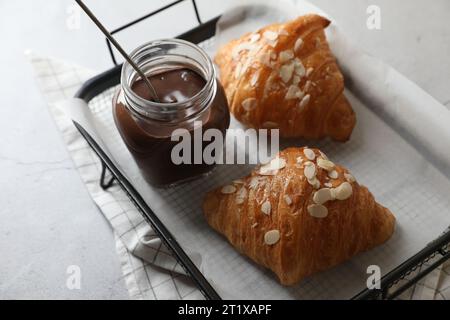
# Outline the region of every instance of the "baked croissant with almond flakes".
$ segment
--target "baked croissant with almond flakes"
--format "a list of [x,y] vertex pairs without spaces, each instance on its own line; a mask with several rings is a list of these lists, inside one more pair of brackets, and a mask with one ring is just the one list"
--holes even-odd
[[223,46],[216,55],[215,62],[219,67],[221,81],[225,89],[231,113],[241,122],[248,126],[255,128],[279,129],[281,137],[291,138],[296,137],[315,139],[330,137],[337,141],[347,141],[350,137],[356,122],[355,114],[344,94],[344,80],[327,42],[324,30],[331,22],[327,19],[317,15],[305,15],[285,24],[276,24],[268,26],[254,33],[248,34]]
[[391,212],[376,202],[367,188],[358,184],[353,176],[344,168],[333,163],[319,150],[304,148],[290,148],[279,153],[277,157],[268,164],[254,170],[250,176],[208,193],[204,201],[203,210],[207,221],[212,228],[224,235],[237,250],[249,257],[257,263],[270,269],[276,274],[283,285],[292,285],[313,274],[328,269],[345,261],[359,253],[375,247],[387,241],[394,232],[395,219]]

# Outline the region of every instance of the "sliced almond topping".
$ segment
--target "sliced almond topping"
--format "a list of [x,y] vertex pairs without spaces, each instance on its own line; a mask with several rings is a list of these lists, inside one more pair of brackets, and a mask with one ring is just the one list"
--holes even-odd
[[249,187],[252,189],[256,189],[258,187],[259,183],[259,178],[257,177],[253,177],[250,182]]
[[316,178],[318,177],[314,177],[314,178],[310,180],[311,179],[307,179],[308,183],[316,189],[320,189],[321,185],[320,181]]
[[306,75],[306,71],[305,68],[302,63],[300,59],[296,58],[294,61],[295,69],[295,73],[301,77],[304,77]]
[[299,95],[303,94],[301,90],[298,86],[292,85],[288,88],[288,90],[285,97],[287,101],[288,100],[297,99],[298,95]]
[[252,76],[250,80],[250,85],[253,87],[255,87],[259,79],[260,73],[258,70],[257,72],[255,72]]
[[328,160],[330,159],[321,151],[319,151],[320,154],[323,159]]
[[302,91],[308,92],[310,90],[311,86],[311,81],[308,80],[305,85],[304,88],[304,90]]
[[257,227],[258,225],[258,223],[254,223],[251,227],[253,229]]
[[314,69],[310,67],[311,68],[308,68],[306,72],[306,76],[308,77],[313,73]]
[[236,203],[239,204],[243,204],[247,195],[247,189],[244,187],[242,187],[239,191],[236,198]]
[[243,42],[234,48],[232,52],[232,56],[234,60],[238,60],[242,51],[249,51],[254,50],[255,46],[251,43],[247,42]]
[[298,75],[294,75],[292,83],[295,85],[298,85],[300,83],[301,79]]
[[278,172],[277,171],[282,169],[285,168],[286,164],[286,160],[282,158],[278,158],[278,157],[269,162],[269,163],[261,167],[259,171],[259,174],[264,175],[274,175]]
[[231,185],[226,185],[228,186],[224,186],[221,190],[221,193],[224,194],[232,194],[236,192],[237,190],[235,186]]
[[302,164],[303,162],[303,158],[301,157],[299,157],[296,159],[298,164]]
[[278,33],[271,31],[268,30],[263,33],[264,38],[270,41],[274,41],[278,39]]
[[277,58],[277,54],[274,52],[272,52],[270,56],[272,60],[276,60]]
[[339,187],[335,188],[335,198],[338,200],[345,200],[351,197],[351,196],[353,192],[351,184],[347,182],[343,182]]
[[236,179],[238,180],[234,180],[233,183],[236,184],[241,185],[239,184],[244,184],[245,182],[245,181],[241,179]]
[[303,151],[303,152],[307,159],[312,160],[310,161],[314,161],[316,157],[316,156],[313,150],[309,149],[310,148],[305,148]]
[[[324,182],[324,186],[328,188],[332,188],[333,184],[329,182],[325,183]],[[331,189],[330,192],[331,194]]]
[[266,232],[264,236],[264,240],[267,245],[273,245],[277,243],[280,239],[280,234],[279,230],[273,230]]
[[315,203],[321,205],[325,203],[334,199],[332,196],[331,191],[329,188],[323,188],[314,193],[313,200]]
[[325,206],[316,204],[314,204],[307,207],[308,211],[311,216],[317,218],[324,218],[328,216],[328,210]]
[[291,197],[289,195],[285,195],[284,198],[285,201],[288,206],[292,205],[293,202],[292,201]]
[[302,38],[298,38],[295,43],[294,47],[294,51],[297,52],[299,51],[303,44],[303,40]]
[[286,64],[281,67],[280,70],[280,76],[284,83],[288,83],[291,79],[293,75],[294,69],[294,64],[290,63],[291,64]]
[[279,35],[288,36],[289,36],[289,35],[288,31],[284,29],[280,29],[279,31]]
[[294,52],[291,50],[285,50],[287,51],[282,51],[279,56],[281,64],[282,63],[284,63],[290,61],[294,58]]
[[328,176],[332,179],[338,179],[339,175],[337,171],[335,170],[334,170],[330,172],[329,171]]
[[311,97],[308,93],[308,95],[304,96],[301,101],[300,100],[299,106],[302,110],[304,108],[309,104]]
[[259,33],[254,33],[256,34],[252,34],[250,38],[250,43],[254,43],[258,41],[261,37]]
[[260,56],[259,60],[262,64],[271,68],[272,68],[271,61],[270,63],[271,58],[270,57],[270,53],[268,52],[263,52]]
[[307,179],[310,180],[314,179],[316,175],[316,169],[315,165],[310,165],[312,166],[305,166],[304,170],[304,174]]
[[236,79],[237,79],[241,76],[242,68],[242,64],[240,63],[239,62],[236,66],[235,73],[235,75],[234,73]]
[[353,175],[349,174],[350,173],[345,173],[344,176],[347,181],[351,183],[355,182],[356,180]]
[[244,110],[249,111],[253,110],[256,107],[257,103],[257,102],[256,98],[247,98],[242,102],[242,106]]
[[333,171],[335,167],[335,164],[332,162],[328,160],[322,159],[324,158],[319,158],[317,161],[317,165],[322,168],[326,170],[327,171]]
[[267,201],[262,204],[261,209],[262,213],[264,213],[266,215],[270,215],[271,211],[271,203],[268,201]]

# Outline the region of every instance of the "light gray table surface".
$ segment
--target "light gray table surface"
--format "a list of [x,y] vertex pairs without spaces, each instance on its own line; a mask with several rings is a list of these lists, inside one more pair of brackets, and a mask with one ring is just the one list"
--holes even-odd
[[[100,71],[112,67],[103,37],[83,15],[80,21],[80,28],[67,28],[73,0],[0,0],[0,63],[1,67],[0,90],[4,100],[0,112],[0,299],[127,299],[128,295],[115,251],[113,236],[109,226],[92,201],[70,159],[60,136],[34,80],[31,66],[23,54],[27,48],[43,55],[58,57]],[[448,24],[450,16],[450,2],[446,0],[370,0],[312,0],[320,7],[335,17],[350,38],[363,49],[387,62],[414,81],[438,100],[450,108],[450,28]],[[156,38],[174,36],[195,22],[184,7],[120,36],[126,47]],[[90,0],[86,1],[110,29],[142,15],[166,1]],[[202,19],[211,18],[238,1],[198,0]],[[374,31],[366,28],[367,8],[370,3],[381,7],[382,29]],[[82,273],[81,290],[70,290],[66,287],[67,269],[71,265],[79,265]]]

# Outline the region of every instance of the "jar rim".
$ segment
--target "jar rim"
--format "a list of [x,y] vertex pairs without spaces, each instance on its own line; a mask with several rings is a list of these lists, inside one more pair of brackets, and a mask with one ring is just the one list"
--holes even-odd
[[[151,41],[140,46],[133,50],[130,54],[131,59],[136,62],[135,60],[139,54],[156,47],[163,45],[168,45],[173,44],[188,47],[195,50],[206,62],[206,71],[208,75],[205,84],[201,90],[193,96],[186,100],[180,102],[168,103],[157,102],[145,99],[138,95],[131,89],[131,85],[124,87],[125,93],[132,96],[135,101],[143,104],[147,104],[160,110],[159,112],[163,112],[169,107],[172,109],[178,109],[182,108],[191,102],[198,100],[201,96],[205,96],[208,90],[212,88],[215,81],[216,75],[212,60],[206,52],[202,48],[195,44],[185,40],[179,39],[160,39]],[[130,70],[132,74],[136,72],[129,63],[125,61],[123,64],[121,72],[121,84],[128,83],[127,77],[129,76],[127,74]]]

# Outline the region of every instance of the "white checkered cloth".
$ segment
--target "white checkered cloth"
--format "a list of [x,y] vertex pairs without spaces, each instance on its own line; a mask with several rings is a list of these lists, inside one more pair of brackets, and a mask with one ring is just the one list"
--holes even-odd
[[[100,187],[101,162],[77,130],[68,116],[61,107],[61,102],[74,96],[77,89],[81,87],[82,83],[94,75],[90,70],[55,59],[42,57],[29,52],[27,54],[35,70],[37,82],[48,103],[49,110],[60,130],[69,152],[80,175],[94,201],[109,222],[115,235],[117,252],[120,258],[125,281],[132,299],[204,299],[203,295],[195,286],[178,263],[134,206],[120,187],[115,185],[106,191]],[[403,294],[400,299],[450,299],[450,262],[435,270],[423,280]]]

